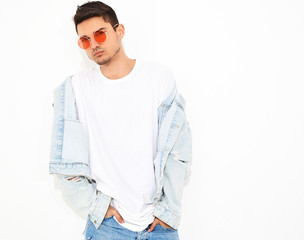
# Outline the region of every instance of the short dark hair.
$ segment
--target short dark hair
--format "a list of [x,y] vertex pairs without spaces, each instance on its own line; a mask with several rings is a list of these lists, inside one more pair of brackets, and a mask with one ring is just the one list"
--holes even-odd
[[[118,19],[114,10],[109,6],[102,2],[98,1],[89,1],[80,6],[77,6],[77,9],[75,14],[73,18],[75,26],[76,32],[78,33],[77,29],[77,25],[84,21],[93,17],[102,17],[104,21],[110,23],[112,27],[113,26],[119,23]],[[115,27],[114,30],[116,31]]]

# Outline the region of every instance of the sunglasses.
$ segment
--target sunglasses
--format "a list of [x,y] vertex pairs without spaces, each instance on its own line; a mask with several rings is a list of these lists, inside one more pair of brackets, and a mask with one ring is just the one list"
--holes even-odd
[[[105,42],[106,38],[106,33],[102,28],[100,29],[99,29],[92,34],[94,34],[94,38],[96,42],[100,43]],[[87,37],[82,37],[78,39],[78,44],[80,48],[85,49],[89,48],[91,44],[91,39]],[[113,28],[114,28],[120,24],[117,24],[112,27]]]

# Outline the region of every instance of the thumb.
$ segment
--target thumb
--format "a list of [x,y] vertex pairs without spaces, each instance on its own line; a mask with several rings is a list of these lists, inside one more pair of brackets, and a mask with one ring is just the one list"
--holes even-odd
[[156,220],[157,219],[155,219],[147,231],[148,232],[149,232],[153,231],[155,227],[158,223]]
[[113,214],[120,223],[124,223],[124,221],[122,217],[117,210],[116,211],[115,210]]

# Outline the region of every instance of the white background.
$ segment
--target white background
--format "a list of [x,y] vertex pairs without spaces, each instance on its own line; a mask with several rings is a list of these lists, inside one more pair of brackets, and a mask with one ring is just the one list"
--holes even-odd
[[[121,23],[125,25],[126,33],[123,43],[128,57],[156,60],[170,67],[176,76],[178,88],[186,100],[186,113],[193,135],[193,156],[192,175],[183,195],[183,213],[179,231],[181,240],[193,240],[300,240],[304,239],[304,94],[303,71],[304,57],[304,2],[300,0],[238,0],[178,1],[115,0],[105,2],[115,10]],[[86,222],[72,212],[64,202],[48,171],[52,118],[53,91],[65,78],[83,68],[89,66],[90,62],[77,46],[77,37],[72,20],[76,7],[85,1],[60,0],[44,1],[32,0],[26,1],[2,1],[0,18],[1,46],[1,86],[0,90],[1,132],[1,170],[0,239],[61,240],[66,239],[81,240]]]

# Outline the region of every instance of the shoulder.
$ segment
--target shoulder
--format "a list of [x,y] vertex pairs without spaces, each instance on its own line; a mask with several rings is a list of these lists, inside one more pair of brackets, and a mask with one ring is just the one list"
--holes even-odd
[[156,61],[150,60],[141,60],[141,68],[147,70],[145,71],[150,71],[156,74],[161,75],[172,74],[172,72],[171,68],[167,65]]
[[150,79],[152,83],[151,85],[155,87],[155,90],[157,98],[157,104],[158,106],[162,103],[170,102],[173,95],[174,97],[177,86],[176,85],[176,79],[171,69],[168,65],[154,61],[146,61],[148,60],[141,62],[141,69],[146,72],[145,73],[145,77],[146,76]]
[[97,72],[96,69],[92,68],[88,68],[90,69],[83,69],[73,73],[65,77],[53,90],[54,91],[62,91],[65,87],[67,82],[71,83],[73,86],[85,83],[86,81],[83,80],[88,79],[92,79],[94,75],[95,76]]
[[97,78],[98,74],[97,69],[95,68],[91,68],[87,69],[82,69],[70,76],[71,80],[70,81],[72,86],[74,90],[77,89],[86,89],[93,85]]
[[154,78],[152,79],[159,84],[164,86],[169,85],[174,85],[176,81],[176,78],[172,70],[168,65],[159,62],[148,60],[146,60],[141,62],[141,70],[146,72],[150,78]]
[[95,75],[97,72],[95,68],[91,68],[87,69],[83,69],[78,71],[70,76],[68,77],[70,77],[72,81],[78,81],[86,79],[90,79],[95,76]]

